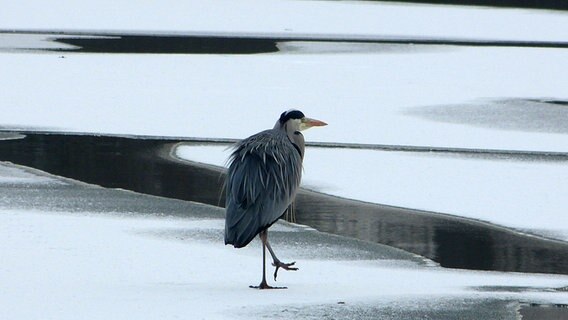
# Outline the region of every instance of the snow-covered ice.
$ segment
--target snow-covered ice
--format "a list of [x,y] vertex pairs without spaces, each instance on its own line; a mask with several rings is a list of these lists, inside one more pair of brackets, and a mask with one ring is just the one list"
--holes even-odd
[[210,1],[205,0],[152,2],[148,1],[116,1],[78,2],[67,0],[48,2],[31,0],[24,2],[5,3],[0,14],[0,29],[69,30],[81,30],[102,31],[115,30],[135,32],[175,32],[179,33],[201,31],[245,33],[325,34],[366,35],[398,38],[405,37],[538,41],[565,41],[568,16],[553,11],[464,7],[352,1],[326,1],[248,0],[235,2],[230,0]]
[[[423,262],[418,258],[397,250],[353,240],[340,242],[329,241],[336,237],[297,226],[281,224],[272,233],[273,244],[281,258],[298,258],[299,272],[280,272],[278,284],[289,286],[289,290],[264,291],[252,290],[247,286],[260,280],[260,244],[256,241],[246,248],[237,250],[222,244],[222,209],[200,206],[199,210],[210,210],[210,218],[195,216],[196,210],[187,211],[187,217],[161,216],[124,212],[123,201],[115,201],[116,212],[106,213],[79,209],[52,211],[52,201],[65,205],[68,196],[83,198],[83,205],[94,200],[93,192],[101,188],[47,176],[39,172],[24,171],[12,165],[0,164],[0,185],[5,197],[17,196],[18,190],[5,188],[13,176],[36,176],[27,182],[26,189],[47,188],[41,182],[46,179],[52,182],[52,188],[64,184],[75,190],[72,194],[62,191],[51,197],[43,197],[42,205],[31,210],[3,203],[0,208],[0,283],[0,317],[7,319],[51,318],[58,319],[113,319],[122,318],[153,319],[223,319],[269,317],[293,313],[294,308],[300,308],[305,315],[322,309],[337,313],[338,303],[358,310],[395,308],[400,312],[435,312],[452,308],[459,312],[465,302],[503,301],[502,308],[514,319],[519,302],[568,303],[568,293],[554,290],[568,285],[568,277],[559,275],[539,275],[447,270]],[[156,198],[119,190],[108,190],[118,200],[136,196],[139,202],[152,203]],[[383,257],[373,259],[352,257],[348,254],[367,248]],[[301,233],[301,242],[290,241],[294,233]],[[173,212],[179,205],[176,200],[170,200]],[[328,256],[322,253],[327,250],[334,253]]]
[[543,131],[501,130],[500,126],[490,127],[432,121],[408,112],[417,108],[441,105],[479,104],[500,108],[487,102],[505,98],[528,99],[565,99],[566,78],[563,71],[568,69],[568,60],[563,50],[528,48],[440,48],[440,50],[399,54],[316,54],[216,55],[138,55],[66,54],[64,59],[58,54],[37,54],[5,53],[1,55],[4,73],[10,76],[0,78],[0,84],[4,89],[0,104],[3,115],[2,126],[10,128],[36,128],[63,131],[173,136],[242,138],[271,126],[281,112],[293,107],[302,109],[307,115],[324,120],[330,124],[326,129],[310,132],[310,141],[394,144],[524,150],[565,151],[568,140],[564,134]]

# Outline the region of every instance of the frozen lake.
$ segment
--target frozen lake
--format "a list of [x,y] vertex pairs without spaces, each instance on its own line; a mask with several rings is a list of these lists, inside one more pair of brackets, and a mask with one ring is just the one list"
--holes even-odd
[[[118,314],[146,318],[187,318],[189,309],[201,318],[361,318],[410,319],[421,317],[452,319],[536,319],[565,317],[568,223],[563,210],[568,206],[568,81],[568,15],[557,11],[342,1],[203,1],[150,3],[61,1],[55,4],[35,1],[27,6],[7,3],[0,12],[0,63],[2,67],[0,106],[0,216],[2,300],[4,317],[103,318]],[[297,222],[324,232],[282,223],[274,227],[275,246],[287,257],[297,258],[302,272],[283,274],[280,280],[291,289],[269,296],[247,288],[257,277],[258,245],[239,250],[221,246],[222,210],[178,199],[221,205],[222,167],[228,143],[272,126],[279,113],[297,107],[307,115],[330,123],[327,128],[307,132],[304,187],[296,202]],[[239,266],[226,273],[226,263]]]
[[[428,33],[395,37],[389,35],[300,33],[157,32],[151,35],[135,30],[127,32],[1,32],[3,57],[11,67],[47,81],[40,87],[29,82],[34,76],[5,82],[8,94],[4,99],[10,115],[2,125],[4,129],[198,137],[203,141],[238,137],[270,126],[274,104],[267,110],[260,104],[269,97],[242,96],[262,79],[260,91],[274,93],[275,103],[309,105],[332,125],[308,132],[307,138],[333,148],[308,150],[304,183],[311,190],[385,206],[369,211],[361,208],[356,214],[327,198],[308,206],[309,201],[299,200],[298,221],[322,230],[391,245],[428,257],[447,267],[519,271],[564,272],[564,263],[535,259],[535,252],[546,247],[552,260],[563,256],[563,244],[522,234],[526,233],[564,241],[568,232],[563,219],[567,181],[565,175],[568,110],[560,89],[563,85],[560,65],[564,65],[567,44],[558,37],[500,37],[481,32],[474,37],[458,34],[441,38]],[[172,179],[176,171],[163,157],[149,167],[136,154],[169,142],[149,139],[121,144],[111,138],[98,139],[85,136],[30,135],[7,159],[92,183],[219,205],[223,203],[217,173],[192,166],[201,176],[191,184],[182,179]],[[220,166],[229,155],[220,148],[192,148],[182,158]],[[413,212],[427,211],[417,221],[386,213],[397,207]],[[255,118],[245,126],[231,126],[231,119],[238,119],[243,107]],[[379,153],[371,150],[441,153],[441,157]],[[549,77],[536,84],[529,77],[536,65]],[[344,81],[327,81],[345,76],[358,81],[346,91]],[[330,158],[354,165],[337,172]],[[172,93],[184,87],[186,109],[180,109],[181,100]],[[25,87],[35,87],[40,94],[24,99]],[[531,254],[522,243],[527,239],[539,244]],[[526,70],[510,59],[511,55],[525,59]],[[44,115],[40,104],[60,105]],[[476,219],[468,230],[468,220],[458,223],[460,216]],[[154,183],[136,177],[148,171]],[[78,163],[72,155],[78,152],[87,157]],[[430,216],[428,212],[446,213],[456,217]],[[30,147],[41,160],[29,159]],[[349,122],[343,123],[341,110],[347,111]],[[510,84],[498,83],[506,72]],[[72,112],[76,103],[83,106],[81,113]],[[362,189],[366,175],[374,181]],[[115,162],[126,154],[124,167]],[[80,76],[87,66],[91,71],[88,77]],[[111,171],[99,171],[106,161]],[[63,101],[58,88],[67,88]],[[515,232],[503,232],[500,227],[514,228]],[[328,100],[330,90],[339,98]],[[97,91],[96,99],[83,99]],[[168,138],[172,143],[185,139]]]

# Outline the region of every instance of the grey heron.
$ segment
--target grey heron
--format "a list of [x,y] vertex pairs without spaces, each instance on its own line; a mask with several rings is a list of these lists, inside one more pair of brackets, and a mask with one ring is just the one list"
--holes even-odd
[[281,217],[295,198],[300,183],[305,146],[304,138],[301,131],[314,126],[326,126],[325,122],[305,117],[301,111],[292,109],[282,113],[280,117],[272,129],[266,130],[253,135],[237,143],[229,159],[229,166],[226,183],[226,193],[225,244],[231,244],[238,249],[249,244],[255,236],[259,235],[262,244],[263,256],[263,271],[261,284],[252,288],[266,289],[281,288],[269,286],[266,281],[266,248],[271,255],[275,269],[273,278],[276,279],[279,268],[287,270],[299,270],[294,266],[295,262],[287,263],[281,262],[276,256],[268,241],[267,229]]

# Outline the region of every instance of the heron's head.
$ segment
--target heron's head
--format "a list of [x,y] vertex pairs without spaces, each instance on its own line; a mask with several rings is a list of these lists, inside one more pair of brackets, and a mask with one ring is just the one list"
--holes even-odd
[[289,110],[282,113],[278,122],[282,126],[288,123],[292,124],[294,128],[300,131],[308,129],[315,126],[324,126],[328,124],[324,122],[319,120],[305,117],[305,115],[301,111],[294,109]]

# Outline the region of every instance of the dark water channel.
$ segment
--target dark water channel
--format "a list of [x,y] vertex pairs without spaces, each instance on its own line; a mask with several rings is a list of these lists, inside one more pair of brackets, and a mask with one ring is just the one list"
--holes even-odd
[[[435,4],[458,5],[480,6],[495,7],[518,8],[548,9],[551,10],[568,10],[568,4],[566,1],[550,0],[440,0],[436,1],[430,0],[403,0],[402,2],[418,3]],[[372,0],[375,1],[382,1],[401,2],[400,0]]]
[[117,32],[44,31],[4,30],[0,30],[0,35],[6,35],[10,38],[4,38],[0,51],[19,52],[29,53],[39,51],[48,51],[61,53],[74,52],[78,53],[139,54],[256,54],[302,52],[321,52],[328,53],[338,52],[363,53],[400,52],[411,52],[419,50],[444,49],[455,46],[478,47],[512,47],[568,49],[568,41],[520,41],[447,38],[426,38],[422,37],[408,38],[381,37],[365,35],[297,34],[292,33],[272,34],[195,33],[179,34],[173,33],[156,34]]
[[[302,189],[297,198],[296,205],[297,222],[311,226],[322,231],[389,245],[430,258],[445,267],[469,269],[568,274],[568,243],[525,235],[485,223],[429,212],[373,204],[334,197]],[[39,169],[57,175],[111,188],[121,188],[143,193],[216,205],[225,203],[220,191],[223,183],[223,171],[218,168],[174,159],[169,155],[178,143],[204,143],[172,138],[143,138],[62,134],[23,133],[25,138],[0,141],[0,161],[7,161]]]

